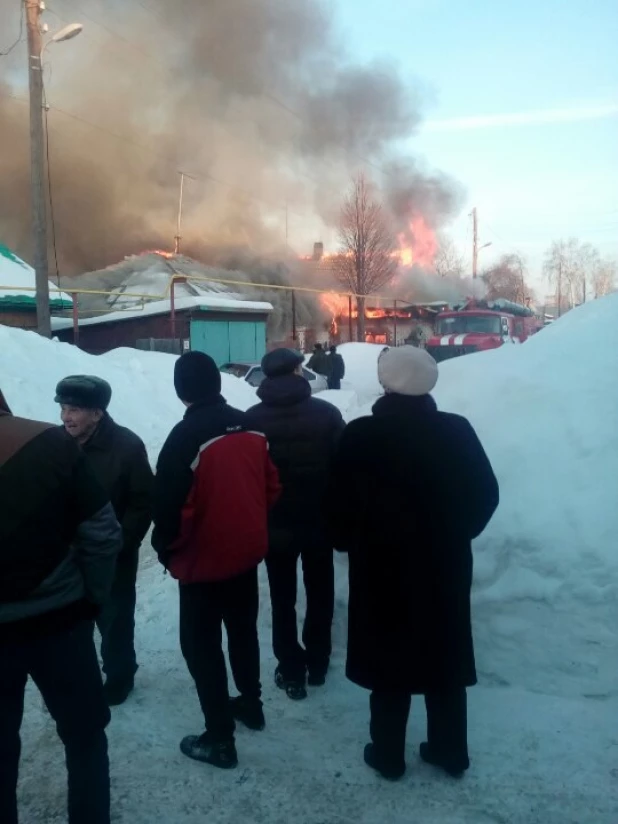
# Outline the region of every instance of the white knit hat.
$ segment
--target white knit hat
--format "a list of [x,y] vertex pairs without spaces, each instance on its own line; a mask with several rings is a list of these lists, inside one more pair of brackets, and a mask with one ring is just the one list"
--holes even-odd
[[430,393],[436,385],[438,378],[438,366],[433,357],[426,350],[408,345],[383,350],[378,360],[378,379],[383,388],[388,392],[411,396],[422,396]]

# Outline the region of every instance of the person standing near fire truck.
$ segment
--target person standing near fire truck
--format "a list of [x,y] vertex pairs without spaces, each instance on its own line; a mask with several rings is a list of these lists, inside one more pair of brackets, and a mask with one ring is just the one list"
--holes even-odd
[[307,364],[307,368],[324,377],[328,377],[329,371],[329,359],[321,343],[316,343],[314,349],[313,353]]
[[341,390],[341,382],[345,375],[345,365],[343,357],[339,354],[335,345],[332,345],[329,350],[328,361],[329,363],[327,381],[328,381],[328,388],[332,390]]

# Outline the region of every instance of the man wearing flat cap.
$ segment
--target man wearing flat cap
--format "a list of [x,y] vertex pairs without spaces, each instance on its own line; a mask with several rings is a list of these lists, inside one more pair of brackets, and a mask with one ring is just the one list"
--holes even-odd
[[[281,497],[271,512],[269,551],[266,561],[271,595],[273,626],[273,646],[278,665],[275,675],[276,684],[293,700],[307,698],[306,684],[319,687],[325,683],[331,652],[331,633],[334,605],[334,571],[333,550],[325,525],[326,496],[331,464],[338,440],[344,428],[341,412],[331,404],[311,396],[311,387],[302,374],[303,356],[295,350],[280,348],[265,355],[261,363],[265,377],[257,392],[261,402],[247,413],[253,428],[264,433],[268,439],[271,456],[278,470],[283,490]],[[299,644],[296,613],[297,567],[301,559],[307,606],[302,636],[303,645]]]
[[110,706],[122,704],[133,690],[137,665],[134,641],[137,572],[140,546],[149,528],[151,520],[153,475],[144,444],[136,434],[114,422],[107,410],[112,396],[111,386],[104,380],[96,376],[78,375],[65,378],[57,385],[55,401],[61,406],[61,418],[65,429],[81,447],[97,479],[110,498],[117,518],[123,529],[123,549],[118,557],[112,593],[99,615],[97,625],[101,634],[101,655],[106,676],[105,693]]

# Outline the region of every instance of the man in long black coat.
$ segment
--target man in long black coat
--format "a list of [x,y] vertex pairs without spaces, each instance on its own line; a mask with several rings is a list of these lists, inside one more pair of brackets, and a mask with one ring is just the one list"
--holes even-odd
[[328,388],[332,390],[341,390],[341,382],[345,375],[345,363],[343,358],[337,351],[337,347],[333,345],[330,348],[328,358],[329,365],[328,372]]
[[[251,427],[266,434],[272,459],[279,472],[283,491],[269,518],[269,552],[266,560],[271,596],[273,620],[273,647],[278,666],[275,676],[276,683],[293,701],[306,698],[306,682],[315,687],[324,684],[331,656],[331,634],[334,605],[334,572],[333,551],[326,524],[326,500],[328,480],[337,443],[344,426],[341,414],[335,406],[311,396],[311,387],[302,374],[303,356],[293,350],[281,348],[268,353],[262,360],[262,368],[266,377],[258,389],[259,404],[247,411]],[[298,559],[301,558],[307,605],[301,646],[298,640],[296,608]]]
[[341,442],[332,480],[337,490],[337,508],[331,513],[336,547],[349,553],[349,613],[347,675],[350,680],[371,691],[371,743],[365,748],[365,762],[389,779],[397,779],[405,773],[405,737],[412,695],[424,695],[427,713],[428,741],[421,746],[421,758],[457,777],[469,767],[467,743],[466,688],[477,683],[469,606],[473,567],[471,541],[482,533],[498,505],[498,485],[488,459],[470,423],[460,416],[439,412],[430,394],[438,378],[437,364],[426,351],[408,346],[383,351],[378,363],[379,380],[387,393],[374,405],[373,415],[349,423]]

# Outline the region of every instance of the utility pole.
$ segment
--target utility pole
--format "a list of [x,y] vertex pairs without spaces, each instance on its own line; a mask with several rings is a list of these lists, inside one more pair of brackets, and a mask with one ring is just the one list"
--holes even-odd
[[472,267],[473,279],[477,279],[478,253],[478,226],[477,209],[475,206],[472,211],[473,227],[473,246]]
[[180,181],[179,204],[177,220],[177,230],[174,239],[174,254],[178,255],[180,252],[180,242],[182,238],[181,233],[182,213],[183,205],[184,183],[185,177],[195,181],[195,178],[181,171],[180,173]]
[[42,50],[42,39],[39,19],[42,11],[40,0],[24,0],[27,30],[29,82],[30,117],[31,175],[32,242],[33,246],[33,261],[35,273],[37,328],[39,335],[51,338],[51,327],[48,270],[47,223],[44,182],[45,176],[45,164],[43,118],[43,84],[41,54]]

